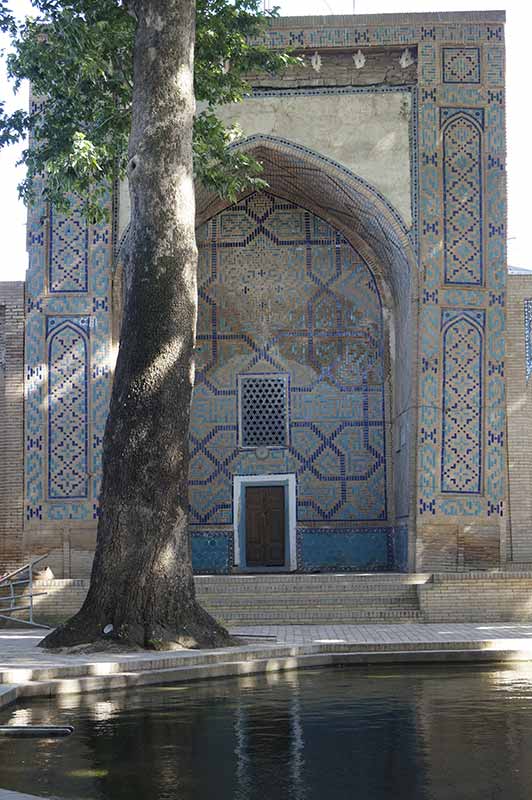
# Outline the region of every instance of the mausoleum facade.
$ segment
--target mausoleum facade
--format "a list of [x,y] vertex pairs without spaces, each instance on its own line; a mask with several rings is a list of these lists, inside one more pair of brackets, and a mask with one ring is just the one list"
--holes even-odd
[[[304,64],[277,76],[251,76],[253,93],[240,104],[221,108],[220,114],[243,131],[234,144],[262,161],[267,187],[230,204],[197,187],[199,317],[190,437],[190,527],[194,569],[208,573],[272,571],[433,571],[499,567],[532,560],[532,510],[521,505],[531,467],[519,433],[531,409],[528,384],[531,363],[532,285],[522,275],[507,299],[504,66],[504,13],[473,12],[274,19],[262,42],[271,47],[290,47],[305,57]],[[24,403],[10,411],[12,420],[25,409],[20,492],[0,496],[0,522],[8,507],[21,524],[0,532],[0,553],[46,553],[58,577],[87,577],[94,547],[101,471],[101,449],[118,340],[123,293],[122,252],[128,241],[129,201],[125,183],[108,194],[109,221],[91,226],[75,207],[67,216],[39,204],[30,211],[28,233],[29,267],[25,284]]]

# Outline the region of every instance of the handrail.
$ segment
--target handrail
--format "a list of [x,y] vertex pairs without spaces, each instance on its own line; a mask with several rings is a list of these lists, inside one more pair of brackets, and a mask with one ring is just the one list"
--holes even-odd
[[47,557],[48,554],[45,554],[35,559],[31,558],[30,561],[26,564],[9,573],[5,573],[4,575],[0,576],[0,585],[5,581],[11,580],[15,576],[20,573],[29,568],[30,564],[34,566]]
[[[33,615],[33,598],[37,596],[41,596],[46,594],[46,592],[33,593],[33,569],[35,565],[44,559],[47,555],[43,555],[36,559],[30,558],[30,561],[12,572],[0,577],[0,591],[8,589],[9,595],[0,598],[0,602],[9,602],[9,608],[0,607],[0,619],[12,620],[8,615],[16,611],[29,610],[29,620],[17,619],[17,623],[44,628],[49,628],[49,626],[34,622]],[[28,585],[29,589],[27,597],[29,603],[27,606],[17,605],[16,601],[22,598],[26,598],[25,594],[15,594],[14,586]],[[27,570],[29,578],[25,579],[12,580]]]

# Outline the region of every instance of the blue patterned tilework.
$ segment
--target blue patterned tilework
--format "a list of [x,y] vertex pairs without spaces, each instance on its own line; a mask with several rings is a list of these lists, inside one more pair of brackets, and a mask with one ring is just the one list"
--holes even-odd
[[88,288],[88,223],[81,210],[81,203],[72,198],[72,205],[67,213],[56,212],[54,208],[50,210],[49,281],[49,289],[50,293],[65,292],[86,292]]
[[408,537],[409,533],[407,525],[396,525],[393,532],[393,568],[395,571],[404,572],[408,572]]
[[485,312],[480,310],[462,309],[442,310],[443,383],[442,396],[442,451],[441,492],[479,494],[482,488],[482,399],[483,371],[483,345],[485,321]]
[[86,498],[88,493],[88,399],[87,393],[89,350],[89,319],[81,317],[49,317],[47,321],[48,375],[48,499],[77,499]]
[[298,569],[304,572],[316,569],[323,571],[387,571],[392,568],[393,528],[374,527],[348,530],[321,529],[305,530],[298,530]]
[[[455,43],[457,48],[482,46],[480,65],[480,83],[440,83],[436,91],[434,85],[442,79],[441,71],[434,80],[434,68],[438,45],[432,49],[430,38],[419,47],[419,202],[420,262],[423,266],[422,306],[420,321],[420,351],[418,443],[418,515],[433,517],[438,515],[471,517],[502,516],[504,509],[505,484],[504,315],[506,269],[505,222],[506,218],[503,25],[472,25],[457,23],[445,28],[435,25],[433,42]],[[480,418],[483,429],[483,477],[480,494],[442,494],[442,474],[451,467],[450,449],[444,449],[440,392],[446,393],[446,380],[443,376],[441,308],[485,309],[485,327],[483,340],[484,384],[481,391],[486,412],[474,411],[468,423],[468,434],[475,440]],[[454,125],[458,118],[470,124],[469,129],[461,123],[462,145],[448,141],[447,145],[458,157],[454,166],[464,169],[465,183],[454,197],[447,197],[449,184],[453,177],[448,163],[444,180],[443,134],[446,127]],[[449,225],[443,230],[445,203]],[[442,237],[450,245],[448,253],[441,246]],[[478,145],[477,168],[474,163],[475,141]],[[470,183],[467,177],[467,160],[471,166]],[[466,206],[463,214],[460,204],[463,199]]]
[[44,423],[46,358],[45,351],[45,319],[40,307],[35,302],[26,314],[25,327],[25,473],[26,517],[27,521],[42,519],[42,511],[45,494],[44,482],[46,477],[45,472],[46,467],[45,448],[46,437]]
[[493,45],[487,48],[486,69],[486,81],[487,85],[501,87],[504,83],[505,56],[504,45]]
[[442,108],[440,117],[443,128],[443,176],[444,208],[445,284],[482,285],[483,281],[482,263],[483,259],[482,228],[482,154],[481,127],[483,119],[483,109],[456,109]]
[[191,535],[192,561],[194,571],[206,574],[225,574],[229,572],[233,561],[233,542],[232,533],[220,531],[204,531],[194,530]]
[[[46,209],[38,203],[29,211],[29,259],[25,339],[26,357],[26,450],[25,454],[26,516],[28,525],[47,520],[57,522],[68,520],[88,521],[96,518],[101,472],[101,447],[108,406],[110,385],[111,303],[111,248],[110,225],[106,222],[87,228],[87,249],[86,292],[73,289],[74,284],[64,281],[62,291],[43,280],[50,270],[50,257],[43,256],[44,244],[41,229],[48,216]],[[67,222],[61,218],[58,235],[52,227],[50,238],[58,243],[68,227]],[[74,229],[84,227],[74,209]],[[59,224],[56,214],[52,215],[53,227]]]
[[442,47],[442,83],[480,83],[481,77],[481,59],[480,48],[476,47]]
[[400,24],[359,24],[346,26],[293,28],[277,27],[273,19],[270,29],[253,41],[273,48],[282,48],[291,47],[315,49],[319,47],[335,48],[356,47],[368,45],[412,45],[436,42],[457,43],[457,49],[464,49],[464,45],[477,45],[482,42],[488,42],[496,46],[502,42],[504,28],[502,24],[481,22],[472,23],[445,21],[438,22],[432,21],[407,22]]
[[525,358],[526,380],[528,381],[532,372],[532,299],[524,299],[524,325],[525,347]]
[[[382,310],[376,283],[369,269],[343,237],[322,220],[299,206],[262,192],[249,197],[214,217],[199,233],[199,280],[198,349],[191,419],[190,514],[193,525],[232,523],[232,476],[236,474],[296,473],[298,483],[297,517],[301,521],[386,520],[386,456]],[[289,373],[289,447],[271,449],[265,461],[238,447],[237,375]]]

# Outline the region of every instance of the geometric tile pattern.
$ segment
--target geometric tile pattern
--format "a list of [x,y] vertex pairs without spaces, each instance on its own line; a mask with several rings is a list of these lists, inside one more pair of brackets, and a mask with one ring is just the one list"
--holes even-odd
[[[265,192],[257,193],[220,213],[198,231],[199,265],[199,299],[196,374],[191,415],[190,501],[192,526],[232,524],[232,479],[234,474],[297,473],[297,517],[299,522],[386,520],[385,391],[382,312],[379,294],[372,273],[344,237],[319,218],[294,204]],[[289,440],[282,449],[272,448],[264,458],[239,447],[237,426],[237,377],[257,375],[284,383],[289,375]]]
[[479,494],[482,486],[482,376],[484,321],[484,311],[476,310],[453,309],[442,311],[443,382],[442,403],[442,453],[441,492]]
[[[420,262],[423,266],[422,306],[420,320],[420,342],[418,472],[418,512],[421,516],[500,517],[504,514],[506,467],[504,351],[505,326],[506,232],[504,73],[504,29],[503,24],[458,22],[432,25],[430,35],[420,31],[423,41],[419,49],[419,112],[420,158],[419,184]],[[441,494],[441,477],[445,461],[442,449],[442,400],[443,382],[441,307],[452,305],[461,308],[482,308],[485,313],[483,348],[483,425],[482,484],[480,494]],[[445,195],[442,128],[451,123],[452,116],[466,115],[478,132],[470,135],[480,143],[482,182],[482,264],[482,278],[451,290],[441,288],[448,285],[446,271],[457,263],[448,258],[442,245]],[[441,83],[441,52],[452,41],[457,47],[481,45],[486,66],[479,84]],[[478,424],[478,417],[472,420],[473,428]]]
[[59,318],[47,318],[48,338],[48,483],[48,495],[50,499],[75,499],[86,498],[88,493],[88,362],[88,319],[72,317]]
[[475,117],[470,116],[467,110],[451,109],[441,109],[441,119],[444,124],[443,133],[444,229],[445,253],[445,284],[481,285],[483,280],[482,271],[483,250],[482,245],[482,178],[481,157],[482,149],[481,134]]
[[481,78],[480,71],[480,49],[477,47],[442,47],[442,79],[443,83],[471,83],[476,84],[480,83]]
[[524,316],[525,338],[525,349],[526,371],[526,380],[528,381],[532,372],[532,299],[524,299]]
[[[28,213],[28,237],[29,265],[26,282],[25,368],[25,471],[26,525],[59,524],[71,520],[87,523],[96,517],[101,476],[101,448],[109,401],[110,381],[112,247],[110,223],[106,221],[88,226],[74,206],[68,216],[51,213],[39,199]],[[53,225],[47,245],[46,224],[50,219]],[[103,204],[110,209],[109,195]]]
[[49,263],[49,289],[51,293],[62,292],[86,292],[88,288],[88,223],[82,212],[80,202],[72,199],[72,207],[66,214],[50,210],[50,240]]

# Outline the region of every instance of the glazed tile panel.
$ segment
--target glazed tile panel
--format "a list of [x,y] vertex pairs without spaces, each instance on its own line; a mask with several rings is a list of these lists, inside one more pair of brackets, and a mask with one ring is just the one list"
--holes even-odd
[[111,250],[110,224],[87,225],[75,202],[68,215],[49,212],[44,203],[37,203],[28,215],[29,266],[26,284],[25,368],[26,372],[25,434],[25,465],[26,525],[71,520],[85,522],[96,518],[101,475],[101,447],[108,408],[111,370],[110,357],[111,333],[110,318]]
[[[232,524],[232,478],[234,474],[296,473],[298,488],[297,518],[299,522],[352,522],[386,520],[386,463],[382,309],[373,274],[345,239],[324,221],[293,204],[261,192],[217,215],[199,233],[199,289],[198,350],[191,420],[191,523],[198,526]],[[288,375],[289,436],[288,447],[272,447],[264,460],[238,446],[238,376],[272,374]]]
[[86,292],[88,288],[88,223],[81,211],[79,202],[71,198],[72,205],[67,213],[60,213],[50,209],[49,266],[49,289],[50,293],[67,292]]
[[483,261],[482,227],[482,132],[483,116],[482,109],[467,109],[441,108],[440,117],[443,133],[444,244],[444,256],[445,266],[444,283],[449,284],[479,285],[483,283],[482,265]]
[[48,380],[48,499],[75,499],[86,498],[88,494],[88,413],[89,319],[85,317],[47,317]]
[[482,405],[483,363],[484,311],[455,309],[442,312],[443,383],[441,487],[443,492],[475,494],[480,494],[482,487]]

